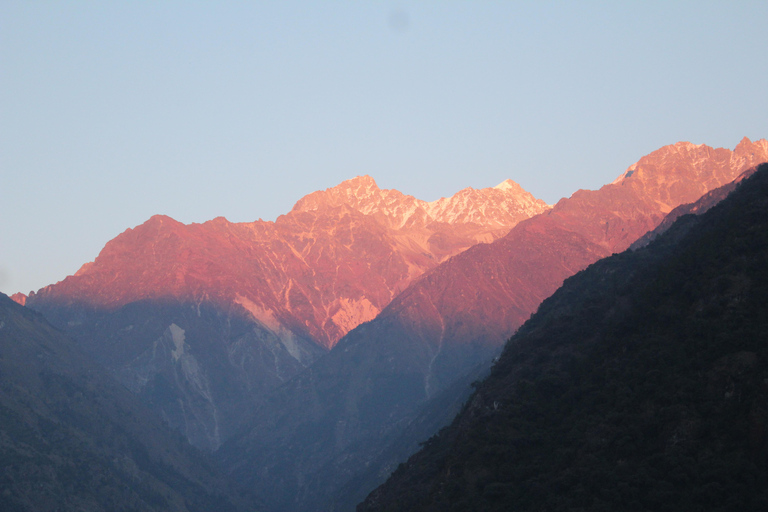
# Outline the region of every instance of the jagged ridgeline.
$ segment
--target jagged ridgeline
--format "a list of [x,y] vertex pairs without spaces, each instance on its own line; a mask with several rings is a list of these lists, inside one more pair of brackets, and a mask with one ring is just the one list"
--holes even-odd
[[76,274],[18,300],[45,315],[48,320],[77,339],[81,346],[197,447],[213,451],[247,424],[249,411],[268,394],[309,366],[356,326],[375,317],[397,295],[424,272],[472,246],[500,238],[519,222],[551,208],[508,179],[495,187],[478,190],[468,188],[452,196],[428,203],[397,191],[379,189],[372,177],[362,176],[303,197],[290,212],[274,221],[232,223],[221,217],[201,224],[183,224],[161,214],[109,241],[94,262],[86,263]]
[[[271,394],[256,408],[247,429],[228,440],[216,454],[233,479],[265,498],[270,510],[313,512],[320,510],[351,510],[372,490],[383,483],[399,463],[418,450],[418,444],[449,423],[472,390],[467,385],[481,376],[466,378],[473,367],[488,368],[511,334],[571,275],[600,259],[626,249],[639,237],[658,226],[676,205],[697,201],[702,195],[733,181],[749,168],[768,160],[768,141],[752,142],[745,138],[733,151],[681,142],[658,150],[640,159],[610,184],[593,191],[581,190],[560,201],[549,211],[518,223],[508,234],[490,244],[477,244],[426,272],[390,302],[376,318],[353,329],[330,352]],[[442,404],[440,417],[432,414],[435,398]],[[437,399],[451,389],[451,400]],[[417,440],[410,434],[420,432]]]
[[510,340],[488,379],[479,384],[463,412],[358,507],[358,511],[547,510],[766,510],[768,506],[768,177],[768,165],[763,164],[724,201],[699,217],[685,215],[648,247],[615,255],[570,278]]

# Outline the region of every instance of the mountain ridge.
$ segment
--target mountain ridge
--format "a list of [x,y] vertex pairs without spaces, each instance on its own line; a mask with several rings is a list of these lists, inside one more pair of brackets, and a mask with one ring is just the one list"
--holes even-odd
[[[475,189],[471,187],[464,188],[449,198],[442,198],[428,202],[392,189],[380,189],[372,177],[364,175],[346,181],[332,188],[311,193],[298,201],[291,211],[305,211],[346,204],[365,214],[374,215],[378,218],[384,218],[391,227],[401,228],[414,221],[446,223],[473,223],[485,226],[489,230],[502,229],[549,208],[544,201],[535,198],[514,181],[508,179],[494,187]],[[486,206],[491,207],[491,215],[486,215]],[[423,220],[418,217],[426,215]]]
[[[231,474],[243,484],[263,489],[264,496],[274,492],[272,504],[276,510],[314,510],[322,503],[335,503],[334,489],[344,488],[339,475],[357,475],[375,463],[377,440],[394,433],[413,420],[424,403],[478,365],[489,364],[506,340],[566,278],[613,252],[625,249],[636,239],[659,224],[677,202],[697,200],[707,188],[694,180],[697,176],[713,186],[734,180],[751,162],[768,160],[766,144],[741,142],[736,159],[727,148],[665,146],[640,160],[634,175],[595,191],[579,191],[557,203],[551,210],[518,223],[507,235],[489,244],[477,244],[420,276],[374,319],[349,332],[332,351],[272,394],[269,405],[258,408],[251,429],[230,440],[219,452]],[[259,460],[259,469],[249,469],[250,461]],[[312,425],[316,435],[307,436],[306,425]],[[280,446],[294,447],[288,455]]]
[[603,259],[567,280],[509,342],[488,378],[480,383],[460,414],[359,506],[357,511],[440,510],[568,510],[576,507],[593,510],[762,510],[768,502],[765,483],[768,479],[766,396],[765,301],[768,185],[768,164],[762,164],[754,175],[741,181],[727,198],[699,215],[684,215],[648,245]]
[[21,306],[0,293],[0,451],[2,455],[2,477],[0,481],[3,511],[54,510],[117,510],[199,512],[210,509],[235,511],[251,509],[254,504],[233,489],[215,470],[210,458],[189,446],[179,434],[170,430],[131,393],[116,382],[104,369],[88,358],[75,342],[53,327],[38,313]]
[[[356,326],[375,317],[398,294],[426,270],[483,239],[498,237],[507,231],[498,226],[518,219],[504,210],[520,192],[512,186],[470,193],[479,202],[508,201],[486,211],[481,222],[437,222],[418,206],[401,221],[391,222],[387,216],[419,201],[396,191],[380,191],[371,178],[361,177],[300,200],[296,208],[272,222],[232,223],[221,217],[199,224],[184,224],[160,214],[110,240],[93,263],[84,264],[77,273],[26,298],[26,306],[44,313],[52,322],[76,338],[94,358],[113,372],[120,382],[139,395],[196,446],[212,451],[242,426],[253,406],[263,401],[268,391],[287,381],[335,345],[341,337]],[[458,198],[453,212],[476,208],[478,203]],[[546,204],[534,201],[534,208],[547,209]]]
[[[480,241],[494,240],[522,219],[550,208],[543,201],[537,200],[517,186],[476,190],[466,188],[450,198],[428,203],[394,190],[380,190],[371,177],[354,178],[324,191],[315,192],[299,200],[291,211],[272,222],[232,223],[221,217],[199,224],[184,224],[160,214],[110,240],[95,261],[84,264],[75,274],[24,299],[35,307],[70,301],[109,311],[136,300],[159,299],[167,296],[198,302],[206,300],[229,305],[238,303],[237,294],[272,314],[277,321],[296,335],[310,338],[327,349],[353,326],[370,319],[417,276],[452,255]],[[331,258],[348,266],[368,250],[374,251],[364,264],[376,265],[375,274],[361,275],[367,289],[323,297],[302,284],[308,272],[321,275],[310,288],[322,290],[356,287],[353,282],[329,275],[332,261],[325,262],[322,254],[312,252],[332,251]],[[313,311],[301,310],[293,316],[294,302],[309,301]],[[381,259],[395,258],[388,267],[382,267]],[[353,268],[344,275],[355,275]],[[245,314],[253,312],[244,306]]]

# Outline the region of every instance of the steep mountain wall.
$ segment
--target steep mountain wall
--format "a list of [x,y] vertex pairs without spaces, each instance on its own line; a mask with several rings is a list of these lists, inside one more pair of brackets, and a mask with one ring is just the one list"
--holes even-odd
[[256,505],[244,499],[215,470],[209,458],[189,446],[179,434],[168,429],[156,415],[82,352],[75,342],[53,327],[40,314],[20,306],[0,293],[0,493],[3,511],[81,510],[119,510],[187,512],[253,510]]
[[304,510],[333,509],[338,490],[378,460],[381,440],[406,427],[429,400],[480,365],[489,363],[512,333],[535,311],[539,304],[562,284],[563,280],[601,258],[627,248],[636,239],[659,224],[667,213],[683,202],[692,202],[711,189],[734,180],[747,168],[768,159],[768,142],[743,140],[734,151],[682,143],[664,147],[641,159],[612,183],[596,191],[578,191],[570,198],[561,200],[552,210],[519,223],[510,233],[490,244],[478,244],[424,274],[390,303],[373,321],[363,324],[346,335],[329,354],[281,388],[257,412],[252,429],[220,450],[233,475],[246,485],[261,489],[275,510]]
[[744,181],[730,196],[701,216],[684,216],[647,247],[609,257],[568,280],[511,339],[488,379],[480,384],[460,415],[359,506],[357,511],[552,510],[762,510],[768,502],[768,391],[768,347],[764,341],[768,322],[768,165],[762,165],[756,175]]
[[140,226],[126,231],[107,244],[94,262],[84,265],[75,275],[30,295],[25,302],[75,337],[90,354],[197,446],[213,450],[243,426],[253,408],[266,394],[305,368],[355,326],[374,318],[389,302],[423,272],[475,244],[502,236],[519,221],[551,208],[509,180],[494,188],[460,191],[456,196],[428,203],[393,190],[382,190],[366,175],[301,199],[292,211],[273,222],[231,223],[221,217],[202,224],[185,225],[165,216],[155,216]]

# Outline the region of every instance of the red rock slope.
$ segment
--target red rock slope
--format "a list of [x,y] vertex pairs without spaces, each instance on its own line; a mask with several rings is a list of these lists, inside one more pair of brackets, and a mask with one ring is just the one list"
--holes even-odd
[[380,190],[372,178],[365,176],[351,179],[333,188],[313,193],[300,200],[291,211],[274,222],[232,223],[221,217],[202,224],[185,225],[165,216],[155,216],[136,228],[129,229],[108,243],[94,262],[84,265],[76,274],[29,297],[29,305],[38,309],[69,307],[73,305],[112,310],[139,300],[170,298],[195,303],[210,302],[226,310],[239,309],[284,339],[299,336],[329,349],[353,327],[376,316],[400,292],[425,271],[478,242],[497,239],[522,220],[547,210],[548,206],[508,179],[495,188],[462,190],[452,197],[432,202],[422,201],[394,190]]
[[733,151],[683,142],[664,147],[641,158],[612,183],[594,191],[579,190],[569,198],[560,200],[551,211],[520,223],[504,237],[492,244],[479,245],[454,258],[425,275],[392,303],[383,314],[411,324],[440,326],[429,338],[437,347],[446,342],[464,344],[474,341],[499,345],[536,310],[541,301],[555,291],[565,279],[598,259],[626,249],[637,239],[657,226],[671,210],[682,204],[694,202],[707,192],[731,182],[747,169],[768,160],[768,143],[765,139],[753,142],[745,137]]
[[[353,503],[349,496],[370,485],[372,490],[391,470],[386,440],[402,444],[405,428],[435,399],[455,390],[455,386],[476,365],[487,364],[511,335],[566,278],[603,257],[625,249],[636,239],[655,226],[677,205],[694,201],[710,190],[732,181],[746,169],[768,159],[768,141],[751,142],[745,138],[733,151],[683,143],[667,146],[642,158],[612,183],[596,191],[578,191],[545,213],[521,222],[504,237],[492,243],[476,245],[424,274],[387,306],[373,321],[364,324],[347,334],[331,352],[275,391],[270,401],[259,409],[250,429],[221,448],[220,453],[233,478],[275,500],[268,505],[274,509],[307,510],[330,509],[329,503]],[[306,434],[309,424],[314,435]]]

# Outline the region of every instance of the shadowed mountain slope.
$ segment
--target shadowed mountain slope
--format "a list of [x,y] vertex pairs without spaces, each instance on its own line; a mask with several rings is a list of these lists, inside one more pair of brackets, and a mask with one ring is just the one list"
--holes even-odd
[[426,273],[392,301],[373,321],[363,324],[346,335],[329,354],[275,392],[257,412],[252,427],[222,449],[220,455],[241,483],[260,489],[274,510],[335,510],[344,499],[340,490],[379,461],[382,439],[389,439],[408,426],[428,400],[492,359],[504,342],[566,278],[613,252],[624,250],[641,235],[657,226],[670,210],[736,178],[748,167],[768,159],[768,140],[753,143],[745,138],[734,151],[680,142],[653,152],[629,168],[615,182],[596,191],[578,191],[570,198],[561,200],[552,210],[519,223],[504,237],[492,243],[476,245]]
[[549,208],[509,179],[493,189],[466,189],[451,197],[428,203],[394,190],[380,190],[371,177],[363,176],[306,196],[289,213],[272,222],[232,223],[220,218],[201,224],[185,225],[165,216],[157,216],[109,241],[97,258],[73,275],[26,298],[26,306],[44,313],[52,322],[74,336],[85,349],[197,446],[213,450],[242,426],[247,413],[269,391],[292,377],[322,354],[353,327],[374,317],[403,289],[426,270],[474,244],[503,236],[517,222]]
[[757,166],[745,171],[741,174],[733,181],[709,192],[705,194],[698,200],[692,203],[683,204],[672,210],[654,230],[648,232],[633,243],[629,248],[636,249],[644,247],[660,235],[670,229],[670,228],[678,218],[686,214],[701,215],[717,204],[730,194],[743,180],[749,177],[757,171]]
[[768,502],[768,376],[768,224],[768,165],[763,165],[727,198],[700,216],[685,215],[648,247],[611,256],[569,279],[510,340],[488,379],[481,383],[461,414],[359,506],[358,511],[548,510],[764,510]]
[[0,293],[0,493],[3,512],[68,510],[107,511],[166,511],[253,510],[254,505],[235,495],[203,454],[191,448],[179,434],[170,430],[127,390],[115,382],[104,370],[82,354],[75,342],[46,322],[41,315],[17,304]]

